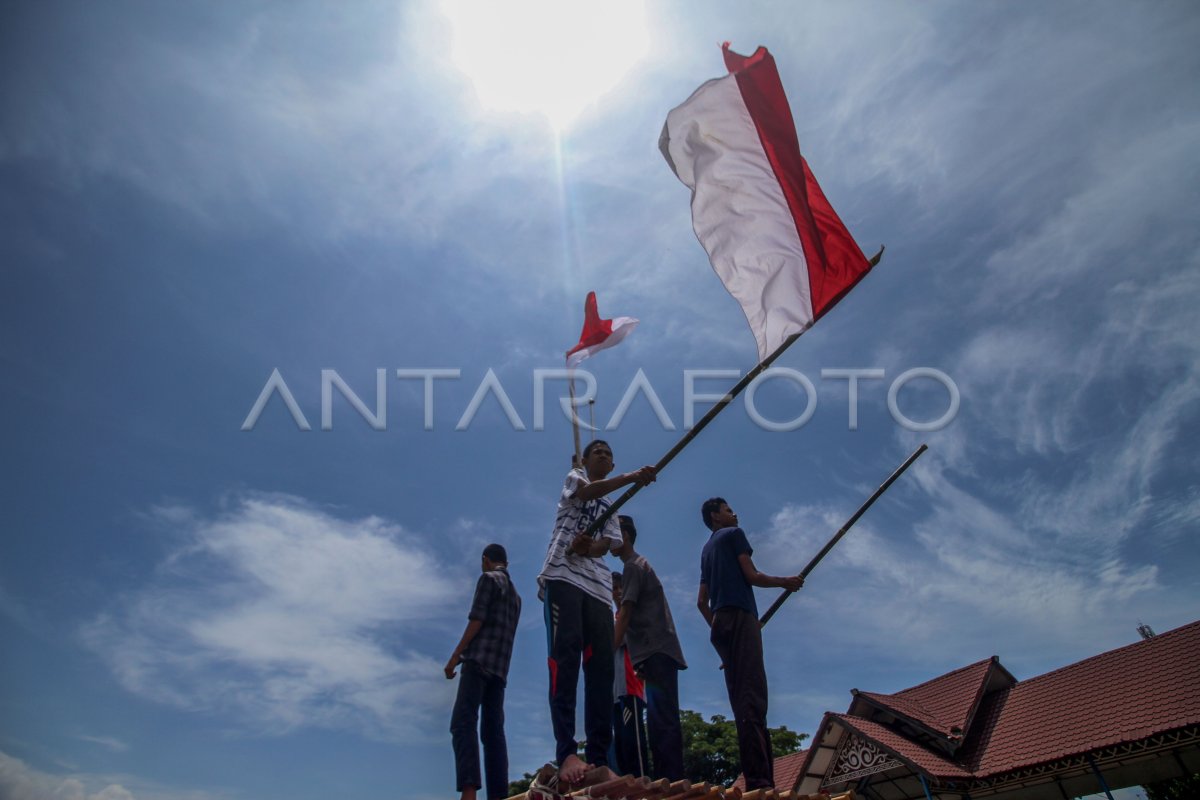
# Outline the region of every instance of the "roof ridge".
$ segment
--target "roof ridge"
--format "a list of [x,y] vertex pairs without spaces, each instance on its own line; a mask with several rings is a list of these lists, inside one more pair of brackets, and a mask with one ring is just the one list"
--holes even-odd
[[999,658],[996,654],[989,657],[966,665],[950,671],[919,684],[891,693],[896,695],[900,695],[920,689],[939,682],[949,677],[983,665],[992,663],[999,664]]

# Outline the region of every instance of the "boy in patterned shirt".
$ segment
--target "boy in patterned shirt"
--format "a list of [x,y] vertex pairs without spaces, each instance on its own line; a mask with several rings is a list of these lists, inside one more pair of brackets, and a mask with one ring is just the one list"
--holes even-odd
[[[610,507],[606,494],[630,484],[646,485],[656,478],[652,465],[608,478],[614,467],[612,451],[606,441],[594,440],[583,451],[581,464],[568,472],[558,503],[555,526],[543,568],[538,576],[539,598],[543,600],[548,639],[549,693],[559,783],[576,784],[590,767],[607,766],[607,755],[611,740],[614,667],[610,571],[601,558],[623,542],[615,515],[591,537],[582,536],[584,530]],[[576,754],[575,727],[576,696],[581,660],[584,674],[584,723],[586,739],[585,762]]]
[[[463,800],[475,800],[478,789],[483,787],[480,777],[479,741],[482,737],[488,800],[499,800],[508,796],[508,763],[503,708],[506,683],[516,629],[520,614],[521,601],[507,572],[506,550],[500,544],[490,544],[483,551],[481,562],[482,574],[478,580],[465,631],[443,670],[448,680],[455,677],[455,667],[462,663],[462,672],[450,726],[456,765],[457,788]],[[477,724],[482,706],[482,730],[477,734]]]

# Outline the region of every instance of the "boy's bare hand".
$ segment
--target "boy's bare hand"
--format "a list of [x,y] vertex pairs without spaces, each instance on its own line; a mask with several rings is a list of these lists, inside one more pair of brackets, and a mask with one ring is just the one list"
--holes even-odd
[[796,576],[785,577],[780,579],[781,588],[783,588],[791,592],[797,591],[803,586],[804,578],[798,575]]
[[647,465],[633,472],[634,482],[640,486],[646,485],[650,483],[655,482],[657,473],[656,466]]

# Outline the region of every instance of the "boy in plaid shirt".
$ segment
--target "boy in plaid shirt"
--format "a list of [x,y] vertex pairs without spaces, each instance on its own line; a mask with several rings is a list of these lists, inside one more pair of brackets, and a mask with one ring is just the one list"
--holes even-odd
[[[448,680],[455,677],[455,667],[462,664],[462,673],[450,725],[456,765],[457,787],[463,800],[475,800],[478,789],[483,786],[480,776],[479,739],[482,738],[488,800],[499,800],[508,796],[508,764],[503,707],[506,682],[521,605],[521,601],[507,573],[507,557],[505,549],[499,544],[490,544],[483,551],[481,562],[482,574],[478,580],[465,631],[443,670]],[[477,724],[482,706],[482,730],[477,734]]]

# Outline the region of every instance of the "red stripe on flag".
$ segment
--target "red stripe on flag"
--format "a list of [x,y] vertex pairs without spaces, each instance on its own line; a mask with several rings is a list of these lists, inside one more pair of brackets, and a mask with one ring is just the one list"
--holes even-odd
[[612,333],[613,321],[609,319],[601,319],[598,312],[598,307],[595,292],[588,292],[585,302],[585,319],[579,343],[565,354],[569,356],[581,350],[604,342]]
[[794,121],[773,58],[763,46],[748,57],[733,53],[725,42],[722,46],[726,67],[735,75],[741,95],[758,133],[760,141],[794,219],[807,263],[814,323],[860,281],[870,269],[870,264],[826,198],[800,152]]

